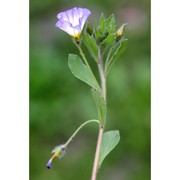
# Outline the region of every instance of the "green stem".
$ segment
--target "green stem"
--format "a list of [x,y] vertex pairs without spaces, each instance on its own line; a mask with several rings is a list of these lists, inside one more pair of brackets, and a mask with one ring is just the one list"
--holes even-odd
[[68,145],[76,135],[80,130],[82,127],[83,127],[87,124],[93,122],[95,122],[99,124],[99,121],[97,120],[89,120],[87,121],[80,126],[79,127],[68,140],[64,145],[64,147],[67,147]]
[[[104,118],[104,123],[101,123],[99,130],[98,139],[96,149],[95,157],[93,167],[92,175],[91,180],[96,180],[97,174],[99,167],[98,162],[99,164],[99,159],[101,147],[103,136],[104,129],[105,123],[106,122]],[[100,75],[101,81],[102,95],[106,103],[106,78],[104,70],[102,57],[100,47],[98,49],[98,58],[99,56],[98,63],[98,67]]]
[[97,144],[96,149],[95,157],[93,167],[92,175],[91,180],[96,180],[97,174],[99,167],[99,165],[98,167],[100,153],[102,141],[104,129],[104,126],[102,126],[104,125],[100,126],[99,131]]
[[98,56],[99,58],[98,63],[98,67],[101,81],[102,95],[104,97],[105,103],[106,101],[106,75],[104,71],[103,62],[101,54],[100,46],[98,49]]

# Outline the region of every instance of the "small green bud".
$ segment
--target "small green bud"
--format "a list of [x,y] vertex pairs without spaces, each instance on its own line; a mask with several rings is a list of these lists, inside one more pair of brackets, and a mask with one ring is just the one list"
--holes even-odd
[[90,35],[92,35],[93,30],[92,29],[92,25],[93,24],[89,23],[88,22],[86,32]]
[[120,27],[116,33],[116,39],[117,41],[120,40],[123,35],[124,35],[125,27],[127,24],[126,22],[125,24],[124,24]]

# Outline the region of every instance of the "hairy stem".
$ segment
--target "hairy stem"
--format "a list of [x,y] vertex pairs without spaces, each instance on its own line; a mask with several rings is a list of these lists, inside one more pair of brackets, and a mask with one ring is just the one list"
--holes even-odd
[[93,122],[95,122],[99,124],[99,121],[97,120],[89,120],[87,121],[80,126],[79,127],[68,140],[64,145],[66,148],[68,145],[76,135],[82,127],[83,127],[87,124]]
[[[98,139],[97,143],[95,156],[93,168],[91,180],[96,180],[97,174],[99,167],[99,165],[98,165],[100,153],[102,141],[104,129],[104,125],[106,124],[101,124],[99,130]],[[102,57],[100,48],[99,46],[98,53],[98,67],[101,80],[102,95],[106,103],[106,78],[104,70]],[[102,122],[105,122],[105,118],[104,121]]]
[[96,152],[94,162],[92,174],[91,180],[96,180],[97,174],[99,168],[98,164],[100,152],[101,146],[103,135],[104,130],[104,126],[100,126],[99,131],[97,144],[96,148]]

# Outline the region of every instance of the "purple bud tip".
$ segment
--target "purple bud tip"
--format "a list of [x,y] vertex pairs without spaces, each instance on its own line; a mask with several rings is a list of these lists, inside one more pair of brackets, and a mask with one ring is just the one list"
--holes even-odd
[[46,166],[49,170],[51,167],[52,166],[46,165]]
[[50,159],[46,165],[46,166],[49,170],[51,167],[52,160]]

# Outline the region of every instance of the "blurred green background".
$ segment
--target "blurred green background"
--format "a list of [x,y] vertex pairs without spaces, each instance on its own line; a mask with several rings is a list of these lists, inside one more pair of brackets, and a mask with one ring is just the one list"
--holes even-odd
[[[149,0],[123,0],[119,1],[115,0],[93,0],[89,1],[77,0],[30,0],[30,180],[71,180],[75,179],[86,180],[90,179],[94,157],[98,129],[96,124],[90,124],[80,131],[68,148],[65,156],[61,160],[55,159],[51,170],[46,169],[45,165],[50,157],[52,148],[55,146],[65,142],[80,124],[89,119],[97,118],[95,105],[88,86],[74,77],[68,68],[67,59],[69,53],[78,53],[71,40],[69,35],[55,27],[57,13],[73,7],[79,6],[88,8],[93,12],[88,20],[99,19],[101,12],[107,17],[114,12],[118,26],[127,23],[126,36],[129,39],[127,48],[125,52],[112,68],[109,76],[107,85],[108,99],[108,114],[106,130],[112,130],[116,129],[120,130],[121,138],[120,143],[104,161],[98,175],[98,180],[150,180],[150,4]],[[91,65],[95,66],[93,59]]]

